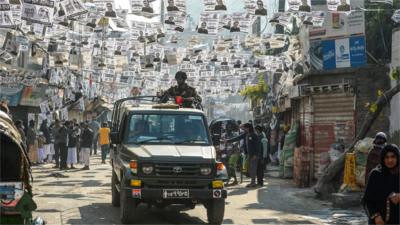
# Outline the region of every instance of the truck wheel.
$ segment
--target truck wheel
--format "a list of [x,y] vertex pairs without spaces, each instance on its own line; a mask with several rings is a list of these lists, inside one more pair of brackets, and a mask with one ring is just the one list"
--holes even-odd
[[210,200],[206,206],[207,212],[207,216],[209,224],[220,224],[223,222],[225,207],[225,199],[213,199],[215,200]]
[[130,196],[128,194],[126,190],[124,190],[125,186],[125,177],[121,179],[120,199],[120,218],[122,223],[125,224],[132,224],[136,222],[137,218],[137,205],[135,200]]
[[117,176],[114,171],[112,171],[112,180],[111,184],[112,194],[112,205],[115,207],[119,207],[120,205],[120,193],[117,189],[116,186],[118,183],[118,181]]

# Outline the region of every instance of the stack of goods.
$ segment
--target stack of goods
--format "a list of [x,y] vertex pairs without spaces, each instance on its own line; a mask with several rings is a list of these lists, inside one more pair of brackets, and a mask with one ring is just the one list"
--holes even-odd
[[292,127],[290,131],[286,134],[283,148],[281,152],[280,159],[280,164],[279,173],[281,177],[286,178],[292,178],[293,176],[293,168],[294,150],[296,146],[296,142],[298,133],[298,123],[295,123]]

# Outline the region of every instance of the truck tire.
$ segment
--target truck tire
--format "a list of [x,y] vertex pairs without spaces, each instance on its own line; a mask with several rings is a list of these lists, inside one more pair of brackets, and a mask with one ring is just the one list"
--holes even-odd
[[126,190],[124,190],[125,186],[126,186],[124,177],[123,176],[121,180],[120,199],[120,218],[122,223],[125,224],[131,224],[135,223],[138,218],[137,211],[137,205],[135,200],[130,196],[128,194]]
[[117,190],[116,185],[118,184],[118,180],[117,176],[113,170],[112,173],[112,180],[111,184],[112,194],[112,205],[115,207],[119,207],[120,205],[120,192]]
[[225,199],[213,199],[215,200],[210,200],[206,205],[207,212],[207,216],[209,224],[222,224],[224,216],[225,206]]

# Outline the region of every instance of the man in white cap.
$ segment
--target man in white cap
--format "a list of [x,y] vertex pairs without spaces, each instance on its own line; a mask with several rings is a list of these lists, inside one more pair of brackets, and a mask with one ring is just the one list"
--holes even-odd
[[369,152],[367,157],[367,161],[365,175],[365,183],[367,183],[370,172],[371,171],[379,164],[380,164],[380,157],[381,151],[385,146],[387,141],[387,137],[385,133],[381,132],[378,132],[375,136],[375,138],[373,142],[373,147]]

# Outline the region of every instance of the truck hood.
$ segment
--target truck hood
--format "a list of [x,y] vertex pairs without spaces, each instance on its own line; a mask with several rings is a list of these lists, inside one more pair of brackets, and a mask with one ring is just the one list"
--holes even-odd
[[173,145],[143,145],[139,146],[135,145],[127,145],[126,148],[138,157],[143,158],[150,158],[154,157],[159,158],[192,158],[211,159],[215,159],[215,150],[213,146],[203,146]]

